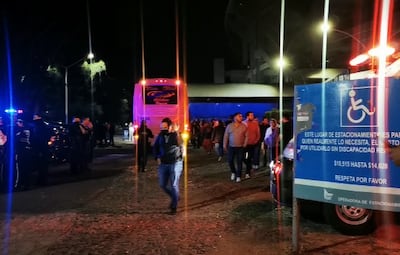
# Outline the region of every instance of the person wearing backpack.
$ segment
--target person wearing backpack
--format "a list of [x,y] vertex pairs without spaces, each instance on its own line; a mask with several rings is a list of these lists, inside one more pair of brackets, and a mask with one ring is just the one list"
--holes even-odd
[[170,118],[165,118],[161,121],[160,130],[161,130],[154,143],[153,152],[158,164],[158,172],[159,184],[163,191],[168,194],[171,200],[169,207],[171,213],[176,215],[179,197],[179,181],[183,168],[183,161],[181,144],[182,144],[178,134],[172,127],[172,122]]

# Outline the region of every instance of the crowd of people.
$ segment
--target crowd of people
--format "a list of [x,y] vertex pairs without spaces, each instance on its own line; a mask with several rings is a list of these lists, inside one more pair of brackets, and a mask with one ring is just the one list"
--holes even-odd
[[75,175],[85,172],[90,172],[89,164],[93,161],[94,146],[114,146],[114,138],[115,128],[113,124],[107,122],[103,124],[94,125],[88,117],[82,119],[78,117],[74,117],[71,124],[63,127],[63,137],[56,137],[62,132],[44,120],[40,114],[35,114],[29,122],[15,116],[7,119],[7,124],[0,116],[0,185],[3,190],[25,190],[31,187],[31,177],[32,173],[37,172],[37,177],[36,184],[42,186],[48,184],[48,172],[49,164],[53,156],[51,148],[58,142],[59,147],[54,150],[64,154],[65,161],[69,162],[70,172]]
[[282,120],[279,121],[273,118],[269,119],[265,116],[260,122],[251,110],[245,113],[245,120],[240,112],[233,114],[231,119],[225,122],[215,119],[210,121],[202,120],[193,120],[190,127],[191,133],[191,144],[193,148],[203,148],[209,155],[213,148],[218,157],[218,161],[221,161],[225,153],[230,167],[232,181],[240,182],[242,177],[243,165],[245,166],[244,177],[246,179],[251,178],[252,174],[261,167],[265,167],[277,160],[281,144],[285,147],[292,137],[293,133],[292,122],[290,116],[284,114]]
[[[32,122],[26,123],[21,119],[16,119],[14,125],[7,125],[4,123],[2,118],[0,118],[0,171],[2,183],[0,183],[3,189],[15,189],[24,190],[29,188],[30,184],[30,174],[35,171],[38,173],[37,178],[37,185],[47,185],[48,167],[48,145],[51,135],[50,131],[40,115],[35,113],[33,116]],[[13,169],[13,171],[9,171],[9,169]],[[11,135],[12,131],[14,136]]]
[[[225,123],[216,119],[209,121],[192,120],[190,127],[191,134],[190,139],[190,145],[195,149],[203,148],[207,154],[212,154],[213,148],[218,157],[217,161],[221,161],[226,153],[231,175],[231,181],[241,182],[242,166],[245,165],[245,178],[251,178],[254,171],[258,169],[261,161],[265,167],[269,161],[277,160],[279,143],[287,144],[293,135],[293,129],[289,117],[285,116],[279,123],[274,119],[269,120],[265,118],[259,123],[252,111],[246,112],[246,118],[244,121],[241,113],[236,113],[232,116],[232,120]],[[164,192],[169,196],[170,200],[169,208],[172,214],[176,214],[179,198],[179,182],[183,169],[183,154],[182,139],[174,125],[169,118],[164,118],[160,124],[160,133],[157,135],[153,144],[152,152],[158,164],[158,173],[159,185]],[[138,162],[141,173],[145,168],[149,151],[150,143],[149,139],[154,137],[153,132],[147,128],[145,120],[135,132],[138,137]],[[264,155],[262,160],[260,160],[260,155]]]

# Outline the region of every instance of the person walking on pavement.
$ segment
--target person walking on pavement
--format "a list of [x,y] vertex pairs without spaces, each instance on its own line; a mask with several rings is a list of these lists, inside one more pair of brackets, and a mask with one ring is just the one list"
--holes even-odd
[[132,142],[133,142],[134,132],[134,126],[132,122],[130,122],[128,126],[128,140]]
[[284,113],[279,127],[281,136],[280,142],[282,143],[282,148],[284,149],[292,138],[293,136],[293,126],[291,118],[289,114],[288,113]]
[[267,144],[269,154],[269,158],[271,161],[270,165],[277,161],[278,156],[279,140],[279,135],[280,133],[277,121],[275,119],[271,119],[270,122],[270,126],[266,131],[264,139],[266,146]]
[[200,148],[199,138],[200,134],[200,124],[198,120],[193,120],[191,123],[191,141],[191,145],[196,149]]
[[39,185],[47,185],[48,173],[48,142],[51,136],[50,131],[48,127],[44,122],[42,118],[39,114],[33,114],[33,123],[31,140],[32,148],[32,162],[35,162],[34,166],[38,172],[38,181],[37,181]]
[[178,134],[172,129],[172,121],[168,118],[164,118],[161,123],[160,128],[161,130],[154,143],[153,148],[153,152],[158,164],[158,171],[159,185],[165,193],[167,193],[171,200],[169,207],[171,214],[175,214],[177,211],[179,196],[179,182],[183,167],[183,160],[181,144],[182,144]]
[[76,174],[83,171],[88,170],[88,165],[87,158],[85,154],[85,136],[87,133],[87,131],[81,123],[80,118],[74,117],[71,125],[69,128],[70,150],[70,170],[72,174]]
[[265,167],[267,166],[267,162],[269,162],[268,157],[269,159],[269,155],[267,150],[267,146],[264,142],[265,133],[269,126],[269,121],[267,117],[264,117],[261,123],[260,124],[260,137],[258,155],[256,161],[257,165],[261,164],[260,163],[260,158],[262,155],[263,161],[262,159],[263,167]]
[[223,140],[225,129],[223,122],[219,120],[214,120],[212,134],[211,140],[214,145],[214,149],[218,156],[218,161],[219,163],[222,159],[224,151],[223,148]]
[[150,138],[154,138],[152,131],[148,128],[145,120],[142,120],[140,127],[135,131],[135,135],[137,135],[138,139],[137,144],[138,154],[137,152],[138,158],[138,162],[139,170],[140,172],[144,172],[146,171],[147,159],[148,154],[151,149]]
[[[225,130],[224,136],[224,140],[223,144],[224,150],[228,152],[228,161],[231,172],[231,181],[241,182],[242,167],[243,161],[244,149],[247,145],[248,134],[247,130],[247,126],[242,122],[242,118],[243,118],[241,113],[235,113],[233,116],[233,122],[228,125]],[[234,166],[236,162],[236,167]]]
[[86,159],[87,162],[90,163],[93,161],[94,155],[95,140],[94,137],[94,129],[93,124],[90,119],[91,118],[87,117],[83,119],[82,124],[86,132],[83,134],[84,150],[84,155]]
[[248,135],[247,145],[245,149],[244,161],[246,165],[246,170],[245,179],[249,179],[251,176],[253,170],[257,170],[258,168],[258,163],[256,166],[255,161],[257,153],[258,154],[260,135],[260,130],[258,122],[255,118],[254,113],[250,111],[246,113],[246,120],[243,122],[245,123],[247,127]]
[[108,125],[109,141],[109,145],[111,146],[115,146],[114,140],[115,132],[115,124],[112,122],[111,121]]
[[211,124],[207,121],[204,121],[202,127],[201,127],[202,145],[207,154],[210,155],[212,150],[212,139],[211,141],[212,133],[212,128]]

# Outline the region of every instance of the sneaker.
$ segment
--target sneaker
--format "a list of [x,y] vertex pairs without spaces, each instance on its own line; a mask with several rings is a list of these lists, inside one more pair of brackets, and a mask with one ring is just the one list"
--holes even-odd
[[251,178],[249,174],[246,174],[245,177],[245,179],[250,179]]
[[258,170],[259,166],[260,165],[254,165],[253,168],[254,170]]
[[237,183],[241,182],[241,178],[239,177],[236,178],[236,183]]
[[231,181],[233,181],[235,180],[235,174],[233,173],[231,173],[231,179],[230,177]]
[[220,155],[218,158],[218,162],[219,162],[223,159],[222,158]]

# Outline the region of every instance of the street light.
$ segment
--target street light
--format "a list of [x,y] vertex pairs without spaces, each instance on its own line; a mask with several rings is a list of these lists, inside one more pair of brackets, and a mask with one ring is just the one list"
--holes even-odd
[[331,28],[330,24],[326,23],[322,23],[321,28],[321,29],[324,33],[325,31],[327,32],[331,30],[332,31],[340,33],[345,35],[351,38],[355,41],[365,50],[367,49],[367,46],[356,37],[349,33],[345,31],[339,29],[333,28]]
[[83,57],[69,65],[65,66],[64,65],[65,71],[64,81],[65,83],[65,124],[68,124],[69,116],[68,117],[69,113],[68,92],[68,69],[73,66],[85,59],[90,59],[91,61],[94,57],[93,53],[91,51],[87,56]]
[[364,53],[362,53],[353,58],[349,61],[350,66],[356,66],[360,65],[374,57],[383,56],[387,57],[391,55],[395,52],[394,48],[388,45],[384,46],[379,46],[374,48],[368,49],[366,45],[363,43],[357,38],[351,34],[342,30],[337,29],[333,28],[333,30],[328,23],[323,23],[321,26],[322,31],[326,32],[330,30],[340,33],[341,33],[353,39],[354,40],[361,46]]

